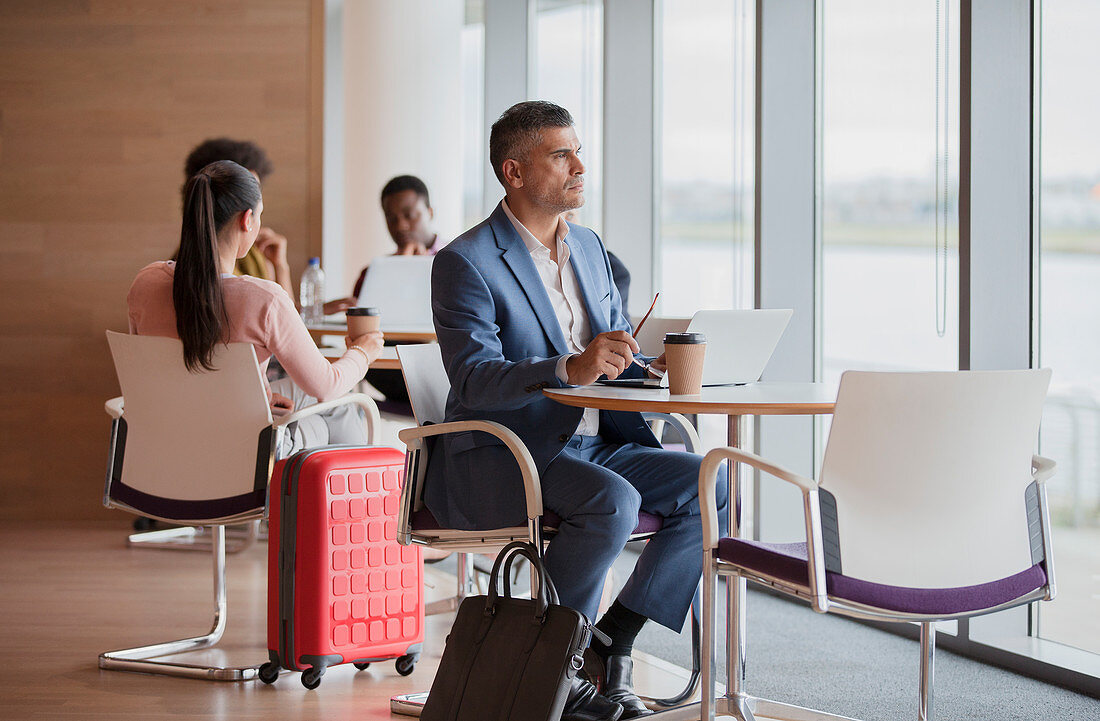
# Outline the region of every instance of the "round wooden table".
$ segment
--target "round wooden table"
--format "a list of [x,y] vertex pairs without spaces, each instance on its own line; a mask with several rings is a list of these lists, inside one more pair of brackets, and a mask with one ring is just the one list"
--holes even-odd
[[543,390],[546,396],[564,405],[605,410],[724,415],[728,417],[727,439],[730,446],[739,447],[742,421],[746,416],[765,415],[801,415],[832,414],[838,388],[832,384],[801,382],[758,382],[746,385],[705,387],[699,395],[672,395],[665,389],[630,388],[599,385]]
[[[747,417],[762,415],[803,415],[832,414],[835,404],[838,386],[832,384],[801,382],[758,382],[739,386],[704,387],[699,395],[673,395],[666,389],[629,388],[599,385],[543,390],[544,394],[555,401],[570,406],[605,410],[725,415],[728,419],[727,440],[729,446],[739,448],[742,437],[742,424]],[[742,513],[742,477],[739,464],[731,463],[728,474],[729,492],[729,528],[732,536],[751,538],[753,533],[751,514]],[[733,618],[740,633],[739,638],[744,638],[746,625],[744,603],[735,603],[735,599],[744,598],[746,582],[743,577],[727,577],[727,618]],[[675,720],[699,718],[698,703],[659,712],[654,718]]]
[[[370,369],[401,370],[400,362],[396,352],[396,346],[384,346],[380,357],[370,364]],[[346,351],[346,348],[334,347],[322,347],[318,349],[330,362],[334,362],[343,356]]]
[[[384,341],[391,344],[414,344],[436,342],[436,337],[434,331],[390,330],[383,330]],[[307,325],[307,329],[314,341],[320,346],[323,336],[347,336],[347,322],[326,322],[318,325]],[[371,364],[370,369],[400,370],[401,366],[394,345],[387,345],[384,349],[381,357]],[[345,348],[321,346],[322,352],[331,363],[343,355]]]
[[[392,330],[383,329],[383,336],[385,341],[397,343],[423,343],[436,341],[436,335],[434,331],[420,330],[402,330],[398,329]],[[321,324],[307,325],[307,329],[316,343],[324,336],[333,335],[347,335],[347,322],[326,322]]]
[[[727,415],[727,445],[739,449],[746,417],[764,415],[803,415],[832,414],[838,387],[833,384],[802,382],[758,382],[744,385],[706,387],[697,395],[673,395],[666,389],[616,387],[598,384],[587,386],[542,390],[545,395],[555,401],[570,406],[603,410]],[[730,493],[730,528],[737,528],[751,534],[751,519],[742,517],[740,510],[742,493],[740,464],[731,464],[729,475]]]

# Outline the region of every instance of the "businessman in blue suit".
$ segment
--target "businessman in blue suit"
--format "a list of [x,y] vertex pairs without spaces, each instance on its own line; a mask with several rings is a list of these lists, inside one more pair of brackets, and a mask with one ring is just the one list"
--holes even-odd
[[[553,103],[534,101],[515,104],[492,125],[489,159],[506,195],[489,218],[441,249],[434,262],[431,285],[434,322],[450,384],[445,420],[494,420],[513,430],[528,446],[540,475],[544,505],[564,519],[546,552],[546,565],[563,603],[594,618],[607,572],[634,529],[640,509],[664,518],[664,526],[647,544],[623,590],[596,626],[611,639],[610,645],[595,640],[591,649],[607,667],[604,696],[585,682],[575,681],[563,720],[635,718],[650,713],[634,693],[630,655],[636,635],[648,619],[680,632],[701,575],[701,528],[697,487],[700,456],[664,450],[639,413],[584,410],[555,403],[542,395],[542,388],[592,384],[598,379],[644,375],[635,359],[661,367],[664,360],[641,357],[614,283],[607,253],[594,231],[565,221],[561,215],[584,204],[584,168],[571,114]],[[522,483],[513,457],[497,438],[481,432],[445,434],[427,472],[424,503],[443,524],[456,528],[485,529],[526,523]],[[719,478],[719,518],[724,518],[726,482]]]

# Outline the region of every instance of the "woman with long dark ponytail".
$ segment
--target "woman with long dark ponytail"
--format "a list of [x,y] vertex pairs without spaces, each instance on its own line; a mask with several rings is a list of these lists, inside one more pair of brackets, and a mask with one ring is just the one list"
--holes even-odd
[[[221,288],[218,230],[239,213],[246,237],[254,241],[260,225],[261,195],[258,181],[248,172],[230,161],[220,161],[207,166],[189,180],[186,186],[180,242],[173,285],[173,304],[175,309],[177,334],[183,344],[185,365],[192,371],[202,368],[212,370],[211,360],[217,343],[221,341],[229,324]],[[216,203],[213,186],[218,188]],[[235,253],[236,248],[226,248]]]
[[[264,368],[274,354],[292,379],[309,395],[323,401],[347,392],[362,378],[368,367],[381,353],[382,336],[376,332],[348,340],[348,352],[332,364],[317,350],[286,291],[274,282],[231,274],[236,260],[247,253],[259,232],[263,204],[259,183],[251,173],[233,161],[217,161],[202,168],[185,185],[183,217],[177,261],[154,262],[138,273],[127,297],[131,333],[177,337],[182,341],[185,366],[193,372],[211,371],[218,344],[233,342],[252,343]],[[273,406],[285,408],[286,398],[274,397]]]

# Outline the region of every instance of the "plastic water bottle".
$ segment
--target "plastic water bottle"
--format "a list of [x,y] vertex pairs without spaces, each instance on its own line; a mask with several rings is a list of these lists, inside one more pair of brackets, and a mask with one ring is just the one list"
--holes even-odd
[[320,266],[320,258],[312,256],[306,269],[301,276],[300,291],[300,302],[303,321],[308,325],[314,325],[322,323],[324,319],[323,303],[325,279],[324,274]]

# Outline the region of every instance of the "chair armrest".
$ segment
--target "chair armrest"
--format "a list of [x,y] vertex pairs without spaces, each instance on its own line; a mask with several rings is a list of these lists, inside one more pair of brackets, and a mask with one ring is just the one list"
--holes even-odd
[[702,445],[697,431],[684,415],[677,413],[642,412],[642,416],[647,422],[656,421],[663,421],[675,428],[683,441],[687,452],[698,453]]
[[[804,517],[807,544],[809,585],[814,610],[823,613],[828,607],[818,489],[818,484],[813,480],[774,464],[754,454],[730,447],[715,448],[706,454],[700,469],[699,490],[701,512],[703,552],[711,552],[718,547],[719,533],[715,489],[718,470],[722,461],[741,462],[799,487],[803,495]],[[731,537],[739,538],[739,529],[732,522],[730,528]],[[731,466],[730,479],[735,474]],[[731,493],[730,504],[734,500]]]
[[367,395],[359,393],[350,393],[335,399],[315,404],[281,417],[276,418],[271,425],[276,429],[306,417],[319,414],[334,408],[350,404],[358,405],[364,411],[367,429],[368,444],[373,444],[380,425],[380,415],[375,401]]
[[720,456],[720,460],[727,459],[744,463],[775,477],[797,486],[804,492],[818,489],[817,482],[773,463],[757,455],[731,447],[723,447],[714,449],[706,455],[716,454]]
[[[715,489],[718,469],[722,461],[742,462],[799,487],[802,491],[804,496],[811,491],[817,492],[816,482],[769,462],[761,457],[733,447],[721,447],[712,450],[706,454],[700,468],[699,494],[702,519],[703,545],[704,549],[713,549],[717,547],[719,535]],[[739,530],[731,527],[730,532],[733,537],[739,537]],[[730,477],[734,474],[731,468]]]
[[1057,464],[1053,460],[1033,454],[1032,461],[1032,477],[1037,486],[1039,505],[1040,531],[1044,557],[1044,565],[1047,576],[1047,590],[1043,600],[1051,600],[1056,596],[1055,566],[1053,556],[1053,546],[1050,519],[1049,503],[1047,495],[1046,482],[1055,472]]
[[1036,483],[1043,484],[1055,473],[1057,465],[1055,461],[1038,455],[1033,455],[1032,460],[1032,478]]
[[398,434],[399,438],[409,446],[421,442],[423,438],[459,432],[476,431],[488,433],[502,440],[505,445],[515,458],[523,480],[528,519],[533,519],[544,514],[540,482],[533,458],[522,440],[511,430],[501,424],[489,421],[469,420],[426,425],[401,430]]
[[110,399],[105,402],[105,412],[113,419],[118,419],[123,415],[124,403],[124,398],[120,396]]

